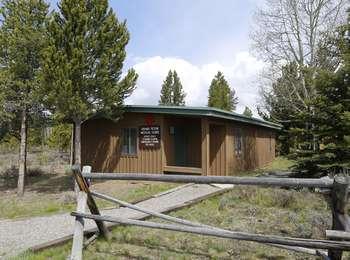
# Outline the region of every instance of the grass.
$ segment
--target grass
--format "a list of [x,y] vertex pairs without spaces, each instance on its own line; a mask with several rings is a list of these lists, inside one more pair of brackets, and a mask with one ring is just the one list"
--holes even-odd
[[286,157],[280,156],[281,157],[276,157],[272,162],[261,168],[253,170],[243,171],[233,174],[236,176],[252,176],[261,175],[262,173],[271,172],[286,171],[290,171],[291,167],[295,164],[295,161],[287,159]]
[[[43,152],[33,152],[28,154],[28,171],[26,181],[25,195],[19,198],[16,194],[17,177],[18,169],[13,165],[16,165],[18,158],[16,154],[6,153],[0,154],[0,219],[12,219],[39,216],[68,212],[76,208],[75,195],[72,190],[73,186],[73,181],[67,162],[70,156],[54,151],[47,151]],[[162,183],[129,182],[127,181],[105,181],[103,182],[94,182],[92,188],[102,193],[106,193],[124,200],[133,202],[145,199],[160,192],[167,190],[176,186],[176,184]],[[98,205],[102,208],[116,206],[105,201],[97,200]]]
[[[190,207],[171,213],[171,215],[233,230],[309,238],[322,238],[324,230],[330,225],[330,211],[326,202],[322,196],[306,191],[301,191],[248,187],[235,187],[233,190],[220,196],[214,197]],[[112,241],[108,242],[101,239],[97,241],[84,250],[84,259],[308,259],[308,256],[250,242],[235,241],[201,236],[176,232],[155,230],[136,227],[125,226],[112,229]],[[63,245],[34,253],[29,252],[15,259],[39,260],[44,259],[65,259],[70,252],[71,242]],[[150,221],[159,221],[154,218]]]
[[[190,220],[233,230],[257,233],[308,238],[324,238],[324,231],[331,226],[331,212],[323,195],[310,192],[306,189],[300,190],[293,190],[237,186],[232,190],[220,196],[213,197],[195,205],[170,213],[171,215]],[[310,256],[251,242],[236,241],[176,232],[125,226],[121,226],[112,229],[112,238],[110,242],[99,239],[84,250],[84,259],[216,259],[268,259],[272,260],[285,259],[310,259]],[[71,242],[35,253],[28,252],[14,259],[40,260],[44,259],[63,260],[70,254]],[[293,163],[283,158],[277,158],[273,163],[258,171],[250,172],[250,174],[256,174],[262,171],[286,170]],[[160,221],[152,218],[151,221]]]
[[295,161],[290,160],[285,157],[281,156],[282,157],[278,157],[273,161],[266,166],[259,170],[262,171],[266,170],[269,171],[286,171],[290,170],[290,169],[293,165],[294,167]]
[[[73,192],[67,191],[60,193],[51,193],[51,194],[27,191],[24,197],[20,198],[13,194],[2,196],[0,202],[0,219],[11,219],[46,215],[69,212],[76,208],[75,196]],[[151,196],[160,192],[165,191],[176,186],[175,184],[157,183],[151,183],[133,182],[133,183],[122,181],[122,182],[111,184],[110,182],[100,183],[97,185],[93,185],[93,188],[109,194],[123,200],[134,202],[135,201],[143,200]],[[97,199],[97,203],[100,208],[112,207],[116,205],[111,203]],[[103,189],[104,186],[113,186],[114,190]]]

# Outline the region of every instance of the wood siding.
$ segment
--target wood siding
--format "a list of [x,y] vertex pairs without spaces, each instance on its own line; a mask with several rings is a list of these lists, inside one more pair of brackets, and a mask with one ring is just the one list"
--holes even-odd
[[210,144],[209,146],[210,150],[209,155],[210,153],[210,170],[209,174],[212,175],[222,176],[226,175],[226,145],[225,141],[226,131],[226,126],[224,125],[210,124],[209,129],[209,136]]
[[[97,119],[89,120],[82,125],[82,163],[92,166],[93,171],[110,172],[133,172],[156,173],[163,173],[162,156],[162,148],[152,149],[141,149],[139,146],[139,140],[137,140],[137,155],[121,155],[122,135],[122,128],[136,128],[138,133],[139,126],[145,125],[145,120],[146,114],[136,114],[126,113],[121,121],[115,122],[105,119]],[[158,115],[154,115],[155,125],[161,125],[161,133],[162,135],[163,123],[163,117]]]
[[[83,123],[82,128],[82,165],[92,165],[93,171],[106,172],[130,172],[163,173],[167,166],[175,166],[174,153],[174,138],[170,133],[170,126],[184,127],[186,135],[186,167],[200,168],[203,175],[233,175],[239,171],[255,169],[264,166],[275,158],[275,131],[262,127],[224,120],[212,120],[206,117],[199,118],[179,117],[153,114],[154,124],[161,126],[161,144],[159,148],[153,149],[141,149],[137,139],[137,155],[122,155],[122,128],[136,128],[138,133],[139,127],[146,124],[145,119],[150,115],[138,113],[125,113],[122,120],[115,122],[105,119],[91,119]],[[242,134],[242,151],[239,155],[235,153],[235,135],[239,128]]]
[[[237,123],[233,124],[232,123],[228,125],[228,134],[226,138],[228,147],[227,148],[227,164],[229,174],[233,174],[239,171],[250,170],[262,167],[272,161],[275,157],[275,134],[273,130],[266,129],[261,127],[250,126]],[[236,132],[241,130],[243,142],[242,146],[242,150],[241,154],[237,154],[235,151]]]

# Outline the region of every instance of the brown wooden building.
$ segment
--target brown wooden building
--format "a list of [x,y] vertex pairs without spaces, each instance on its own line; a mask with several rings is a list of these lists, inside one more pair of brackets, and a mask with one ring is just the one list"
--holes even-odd
[[126,106],[122,118],[115,122],[98,116],[93,117],[85,121],[82,126],[82,164],[91,165],[94,171],[104,172],[167,173],[182,173],[208,175],[233,175],[237,171],[257,168],[265,165],[273,160],[275,156],[275,133],[280,127],[279,125],[214,108],[202,107],[137,106]]

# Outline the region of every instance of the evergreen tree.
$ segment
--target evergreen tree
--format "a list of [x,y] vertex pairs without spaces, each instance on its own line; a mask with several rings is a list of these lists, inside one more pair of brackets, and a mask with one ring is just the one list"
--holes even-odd
[[235,95],[235,92],[232,88],[231,90],[228,83],[224,77],[223,73],[219,71],[216,75],[212,81],[209,89],[208,106],[210,107],[214,107],[225,110],[230,111],[234,111],[236,108],[237,103],[238,105],[238,99]]
[[185,104],[185,98],[186,94],[185,94],[179,77],[176,71],[174,69],[173,73],[170,69],[168,73],[168,74],[162,85],[161,94],[159,102],[160,105],[180,106],[184,106]]
[[168,74],[162,85],[161,94],[159,102],[159,105],[172,105],[172,94],[173,78],[173,74],[171,70],[169,70]]
[[[350,144],[349,140],[350,134],[350,39],[344,39],[339,43],[340,55],[342,60],[342,64],[340,68],[336,73],[327,71],[320,71],[317,76],[315,85],[318,95],[312,100],[311,105],[313,109],[313,113],[305,113],[305,119],[312,123],[313,127],[306,130],[304,135],[308,135],[310,132],[317,137],[317,144],[316,149],[300,149],[298,155],[297,168],[305,170],[310,174],[321,173],[325,174],[332,173],[339,173],[343,167],[350,167]],[[343,28],[344,32],[350,30],[349,24]]]
[[1,18],[0,37],[0,106],[2,111],[0,113],[2,125],[12,125],[16,126],[16,131],[20,133],[20,148],[19,165],[18,194],[23,196],[26,171],[27,143],[27,134],[28,122],[31,114],[36,114],[39,108],[38,104],[37,93],[39,84],[38,73],[40,69],[40,54],[46,42],[45,36],[48,6],[43,0],[2,0],[1,5],[0,14]]
[[176,71],[174,69],[173,74],[173,105],[178,106],[184,106],[185,104],[185,98],[186,94],[185,94],[179,77],[178,76]]
[[55,12],[48,26],[49,44],[44,53],[44,66],[42,71],[43,85],[43,92],[47,94],[42,98],[54,115],[56,119],[69,121],[74,123],[75,140],[74,145],[74,164],[81,165],[81,123],[92,114],[98,111],[114,119],[116,113],[120,112],[124,99],[134,90],[138,74],[133,70],[129,70],[125,77],[121,78],[123,65],[126,55],[125,48],[129,40],[129,35],[125,22],[119,22],[113,10],[109,8],[107,0],[62,0],[59,4],[59,12]]
[[248,106],[246,106],[244,111],[243,114],[244,115],[248,117],[253,117],[253,114],[251,110]]

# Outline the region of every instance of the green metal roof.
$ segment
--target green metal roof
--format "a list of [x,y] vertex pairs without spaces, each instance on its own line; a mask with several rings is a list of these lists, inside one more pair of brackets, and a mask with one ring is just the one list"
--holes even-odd
[[282,126],[278,124],[255,118],[251,118],[240,114],[219,109],[210,107],[201,107],[179,106],[166,106],[158,105],[160,106],[142,105],[125,105],[125,112],[142,113],[167,114],[171,115],[192,116],[203,116],[215,118],[224,119],[255,125],[261,126],[273,129],[280,130]]

